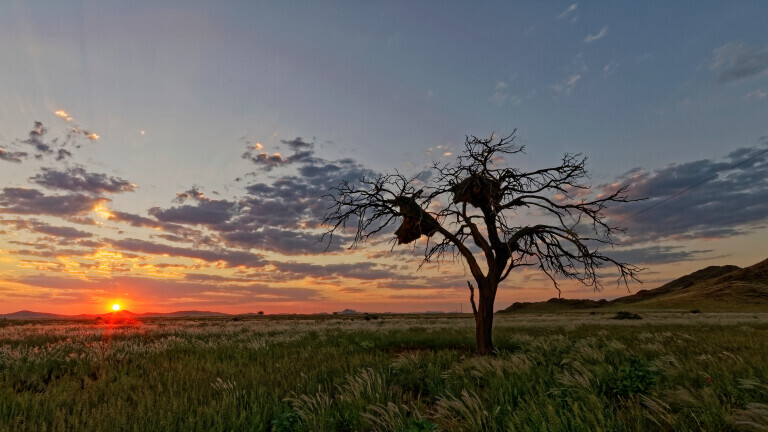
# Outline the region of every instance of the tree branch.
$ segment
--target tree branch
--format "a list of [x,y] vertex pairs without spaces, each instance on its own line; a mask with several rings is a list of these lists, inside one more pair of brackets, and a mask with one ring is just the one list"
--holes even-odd
[[473,314],[476,318],[478,313],[476,305],[474,299],[474,288],[470,281],[466,281],[470,291],[470,301],[473,313]]

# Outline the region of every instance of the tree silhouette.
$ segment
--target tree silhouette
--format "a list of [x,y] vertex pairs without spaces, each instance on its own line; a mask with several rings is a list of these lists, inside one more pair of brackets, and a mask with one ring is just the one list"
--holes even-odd
[[617,261],[603,254],[599,247],[616,244],[614,235],[623,229],[607,222],[602,212],[609,204],[630,202],[625,186],[610,194],[593,197],[583,180],[588,178],[585,168],[586,158],[578,154],[565,154],[558,166],[529,171],[506,166],[506,159],[523,152],[525,148],[514,146],[514,132],[507,137],[482,139],[473,136],[466,138],[463,152],[454,163],[433,163],[431,176],[425,185],[417,177],[406,177],[398,172],[360,179],[356,182],[343,181],[328,195],[333,201],[323,220],[328,229],[323,236],[331,239],[335,233],[349,229],[355,231],[352,247],[396,224],[401,224],[393,234],[397,244],[406,244],[426,236],[423,264],[440,260],[446,256],[465,261],[476,285],[479,299],[475,302],[475,286],[467,280],[476,327],[476,345],[478,353],[487,354],[493,352],[492,333],[494,300],[499,286],[515,268],[535,266],[547,275],[559,292],[558,279],[574,279],[597,290],[601,288],[598,271],[608,265],[618,269],[618,283],[637,280],[638,267]]

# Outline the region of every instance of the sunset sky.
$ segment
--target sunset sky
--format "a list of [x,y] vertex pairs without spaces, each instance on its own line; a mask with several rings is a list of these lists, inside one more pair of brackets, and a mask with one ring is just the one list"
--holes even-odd
[[[527,152],[506,162],[528,169],[556,165],[565,152],[584,153],[595,190],[628,183],[633,196],[649,200],[610,210],[611,221],[620,221],[768,148],[768,2],[699,1],[652,9],[643,2],[452,2],[382,2],[12,1],[0,2],[0,202],[0,314],[24,309],[58,313],[102,313],[116,303],[133,312],[200,310],[229,312],[310,313],[348,308],[364,311],[468,310],[467,271],[460,262],[418,268],[424,244],[393,247],[388,236],[351,251],[348,243],[317,244],[329,186],[370,173],[398,171],[416,175],[433,161],[453,161],[467,135],[507,134],[514,130]],[[768,153],[624,223],[629,232],[612,256],[648,268],[631,290],[653,287],[707,265],[751,265],[768,257]],[[497,309],[518,301],[544,300],[558,295],[547,278],[533,270],[518,271],[498,290]],[[563,284],[564,298],[617,297],[628,292],[608,279],[602,293],[574,284]]]

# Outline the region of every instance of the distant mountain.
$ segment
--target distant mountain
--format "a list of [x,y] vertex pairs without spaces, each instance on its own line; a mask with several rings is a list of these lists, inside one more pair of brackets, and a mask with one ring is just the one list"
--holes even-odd
[[219,312],[207,311],[200,311],[193,310],[189,311],[180,311],[168,313],[148,313],[140,314],[140,316],[147,317],[219,317],[230,316],[230,314],[223,313]]
[[674,309],[712,311],[768,311],[768,259],[749,267],[741,268],[732,265],[718,266],[710,266],[674,280],[655,289],[641,290],[634,294],[611,300],[597,300],[553,299],[543,302],[518,302],[499,312],[549,312],[598,309],[618,310],[623,309]]
[[47,319],[66,318],[67,316],[63,315],[48,313],[44,313],[25,310],[7,314],[0,314],[0,318],[19,319]]
[[338,315],[355,314],[360,314],[362,313],[351,309],[345,309],[337,313]]
[[165,317],[172,318],[195,317],[222,317],[231,316],[230,314],[208,311],[198,311],[194,310],[188,311],[180,311],[168,313],[145,313],[139,314],[124,310],[113,312],[106,312],[103,314],[89,314],[69,315],[46,313],[23,310],[17,312],[6,314],[0,314],[0,319],[95,319],[99,317],[106,319],[111,318],[148,318]]

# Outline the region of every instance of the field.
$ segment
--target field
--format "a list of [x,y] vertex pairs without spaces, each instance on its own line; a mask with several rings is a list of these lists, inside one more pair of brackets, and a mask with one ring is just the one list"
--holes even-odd
[[630,431],[663,430],[690,431],[768,430],[768,314],[747,314],[668,312],[643,314],[643,320],[613,320],[610,313],[498,315],[493,336],[499,353],[491,357],[473,356],[473,322],[469,316],[404,316],[256,317],[244,319],[156,319],[124,321],[0,321],[0,430],[55,431],[246,430],[263,431]]

